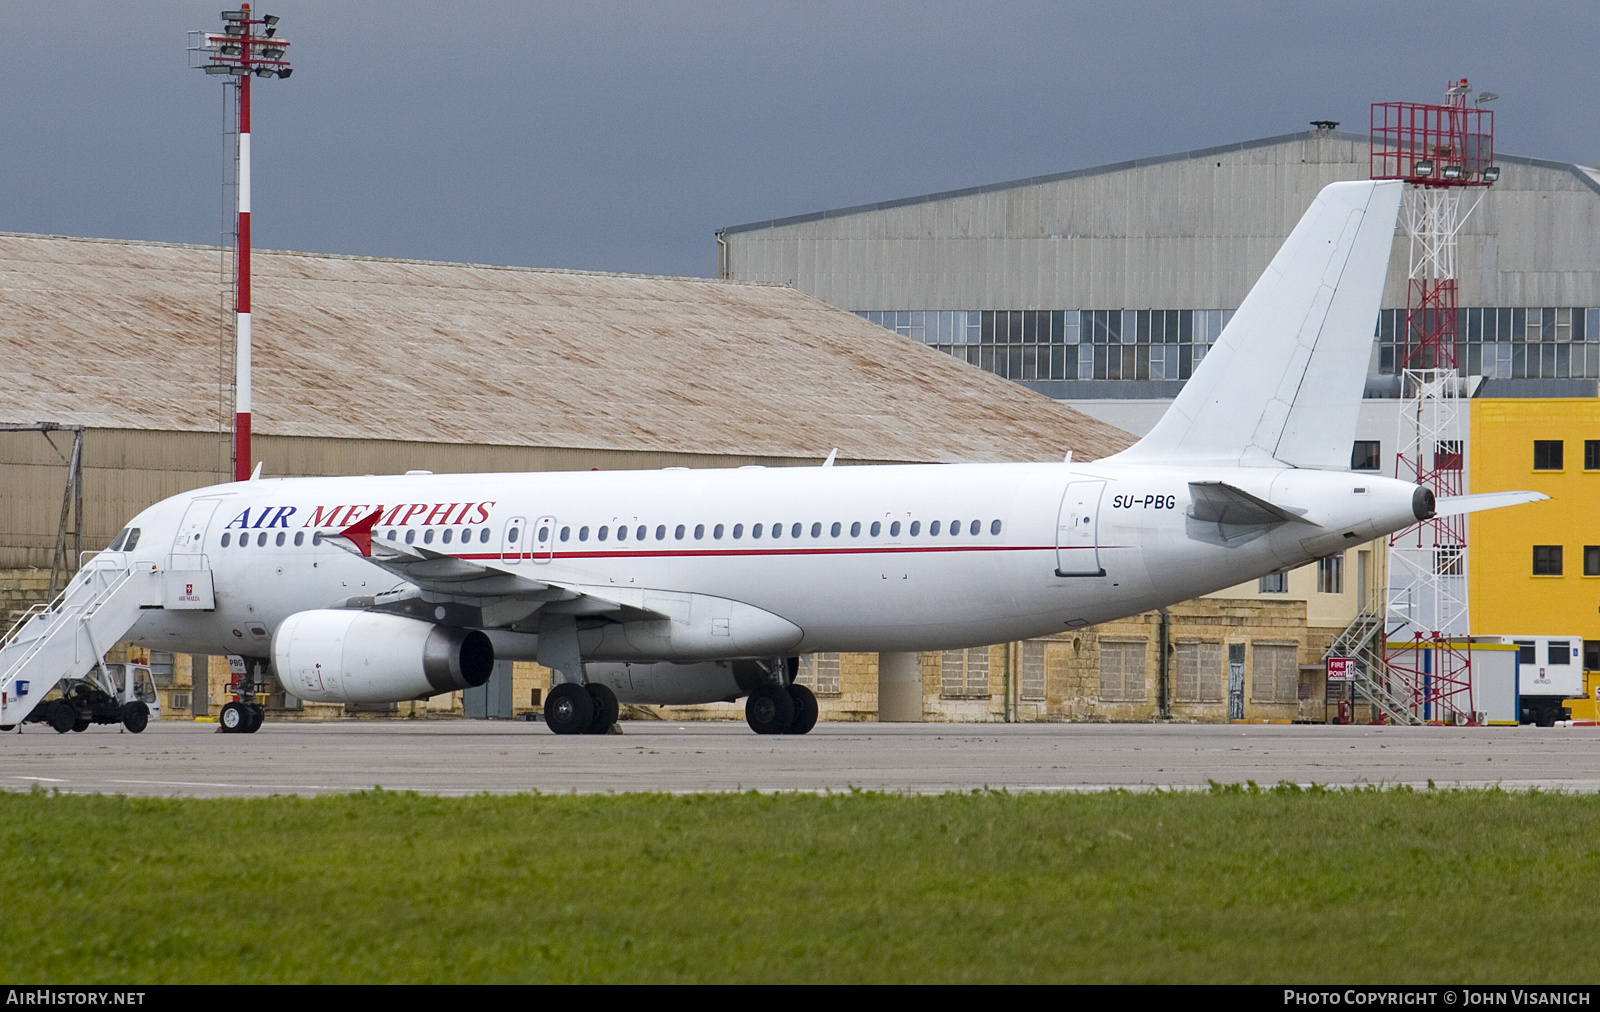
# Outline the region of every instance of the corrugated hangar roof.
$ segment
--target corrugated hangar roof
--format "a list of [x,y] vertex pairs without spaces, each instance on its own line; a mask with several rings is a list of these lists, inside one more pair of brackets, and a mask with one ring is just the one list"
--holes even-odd
[[[1099,457],[1130,444],[1128,434],[789,288],[736,282],[262,251],[254,251],[254,432],[272,435],[792,457],[819,456],[837,445],[843,458],[898,461],[985,461]],[[96,428],[216,431],[220,366],[219,251],[212,247],[0,233],[0,421],[77,423]]]

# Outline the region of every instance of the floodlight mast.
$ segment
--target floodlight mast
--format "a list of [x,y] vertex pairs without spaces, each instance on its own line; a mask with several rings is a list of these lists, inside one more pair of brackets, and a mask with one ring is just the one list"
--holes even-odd
[[[1391,102],[1371,106],[1370,177],[1406,182],[1402,219],[1411,246],[1406,311],[1394,368],[1400,382],[1401,420],[1396,457],[1396,476],[1429,488],[1438,499],[1464,494],[1460,360],[1463,336],[1459,331],[1457,245],[1461,228],[1500,173],[1494,162],[1494,113],[1481,107],[1499,96],[1484,91],[1470,108],[1468,79],[1449,81],[1443,104]],[[1428,519],[1389,537],[1387,592],[1377,682],[1366,689],[1376,703],[1387,692],[1395,706],[1391,717],[1409,722],[1475,722],[1466,567],[1468,563],[1466,514]]]
[[251,312],[250,283],[251,218],[250,117],[251,76],[289,78],[293,69],[284,57],[290,42],[276,37],[278,16],[253,17],[250,5],[242,4],[238,10],[223,11],[224,29],[218,33],[197,33],[202,43],[190,49],[203,57],[193,64],[210,75],[225,75],[236,90],[238,107],[236,205],[235,311],[236,315],[235,402],[233,461],[235,481],[247,481],[251,473]]

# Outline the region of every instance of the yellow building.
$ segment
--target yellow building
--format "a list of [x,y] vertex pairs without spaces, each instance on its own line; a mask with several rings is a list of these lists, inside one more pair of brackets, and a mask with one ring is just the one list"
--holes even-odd
[[1486,399],[1471,400],[1470,492],[1477,493],[1530,488],[1552,496],[1547,501],[1470,515],[1469,589],[1472,631],[1480,635],[1582,635],[1585,670],[1600,670],[1600,401],[1594,398]]

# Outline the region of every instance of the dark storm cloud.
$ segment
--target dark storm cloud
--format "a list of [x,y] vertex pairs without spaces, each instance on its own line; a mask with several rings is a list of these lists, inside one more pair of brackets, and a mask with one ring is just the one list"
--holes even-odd
[[[1463,76],[1504,96],[1496,105],[1501,150],[1564,160],[1600,159],[1589,56],[1600,14],[1588,4],[1197,3],[436,3],[285,0],[257,6],[280,17],[298,71],[291,80],[261,82],[256,107],[256,241],[262,247],[660,273],[705,274],[712,270],[714,229],[725,225],[1295,131],[1322,117],[1362,132],[1374,100],[1439,101],[1447,79]],[[161,2],[6,4],[0,22],[0,230],[214,242],[221,225],[222,84],[185,66],[185,30],[218,26],[219,4]]]

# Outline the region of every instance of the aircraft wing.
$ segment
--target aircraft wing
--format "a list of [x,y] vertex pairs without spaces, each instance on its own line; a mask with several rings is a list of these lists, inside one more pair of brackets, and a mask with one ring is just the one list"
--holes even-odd
[[[621,621],[667,617],[626,600],[627,592],[611,597],[597,595],[590,587],[581,589],[537,579],[477,561],[460,558],[414,545],[400,545],[373,539],[370,533],[379,516],[377,511],[334,535],[322,538],[413,585],[427,604],[446,606],[447,621],[486,627],[508,627],[527,620],[537,611],[582,616],[603,616]],[[418,609],[418,593],[399,592],[359,600],[360,605],[419,615],[430,608]]]
[[1435,516],[1450,516],[1520,504],[1548,500],[1551,496],[1535,491],[1507,491],[1439,498],[1435,505]]

